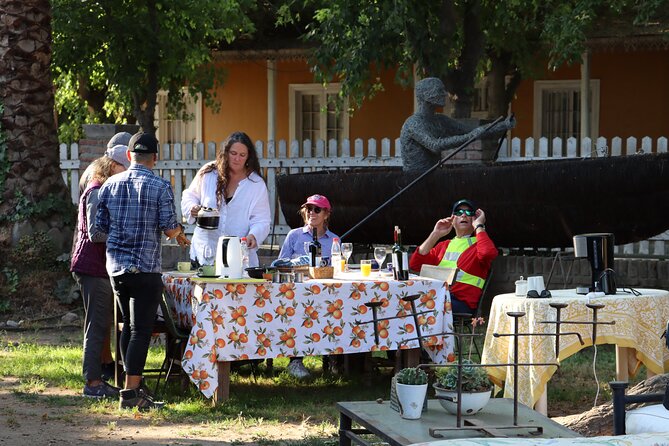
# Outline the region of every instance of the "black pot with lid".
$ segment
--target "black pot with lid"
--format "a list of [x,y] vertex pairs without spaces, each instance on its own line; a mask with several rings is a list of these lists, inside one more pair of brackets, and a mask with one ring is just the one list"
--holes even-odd
[[220,219],[220,215],[218,209],[205,207],[201,207],[196,218],[196,225],[201,228],[209,230],[214,230],[218,229]]

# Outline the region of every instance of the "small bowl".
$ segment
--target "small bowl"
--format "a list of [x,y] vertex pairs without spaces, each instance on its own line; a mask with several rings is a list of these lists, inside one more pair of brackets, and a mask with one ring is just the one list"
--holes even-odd
[[250,268],[246,268],[246,272],[247,272],[250,278],[258,279],[262,279],[263,277],[263,273],[268,269],[264,267],[248,267]]

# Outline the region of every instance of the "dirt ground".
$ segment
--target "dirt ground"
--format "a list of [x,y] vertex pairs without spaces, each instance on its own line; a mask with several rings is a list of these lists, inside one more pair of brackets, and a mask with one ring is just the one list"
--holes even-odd
[[[80,394],[73,390],[48,387],[43,391],[28,397],[18,391],[20,384],[16,377],[0,378],[0,445],[22,445],[26,444],[41,445],[135,445],[219,445],[232,444],[236,446],[261,444],[269,440],[280,440],[293,441],[317,434],[317,429],[307,423],[278,425],[259,422],[254,424],[241,422],[237,425],[224,427],[206,424],[164,423],[143,415],[130,412],[85,413],[80,410]],[[77,329],[31,332],[10,332],[0,337],[3,342],[21,342],[60,343]],[[334,431],[324,435],[334,435]]]

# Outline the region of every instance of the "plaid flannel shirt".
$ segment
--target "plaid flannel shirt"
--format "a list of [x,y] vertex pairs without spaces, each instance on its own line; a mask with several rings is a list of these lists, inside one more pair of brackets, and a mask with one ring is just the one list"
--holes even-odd
[[133,163],[129,169],[122,173],[112,176],[99,190],[99,206],[95,224],[97,229],[108,234],[106,253],[106,266],[109,276],[117,276],[128,272],[161,273],[161,240],[163,231],[176,228],[178,224],[174,201],[174,196],[170,183],[155,174],[145,166]]

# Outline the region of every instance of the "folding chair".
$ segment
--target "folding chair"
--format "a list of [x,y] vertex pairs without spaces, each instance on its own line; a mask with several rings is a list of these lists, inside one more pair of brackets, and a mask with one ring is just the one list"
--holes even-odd
[[[453,313],[454,328],[460,333],[466,333],[465,327],[468,331],[472,319],[476,319],[481,318],[487,289],[493,275],[493,270],[491,268],[485,281],[477,307],[472,313]],[[476,340],[476,337],[474,337],[471,344],[472,344],[480,360],[481,357],[481,350]],[[460,348],[459,344],[457,348]]]
[[[163,317],[163,322],[166,328],[165,355],[164,361],[158,371],[158,376],[154,392],[157,393],[163,372],[165,372],[164,385],[163,390],[165,390],[168,381],[175,365],[180,374],[182,373],[181,365],[181,361],[190,335],[188,331],[177,327],[172,309],[169,303],[170,296],[165,289],[160,302],[160,306]],[[184,387],[185,376],[182,376],[182,391]]]
[[[164,292],[160,304],[162,318],[156,317],[152,331],[152,337],[166,334],[165,346],[166,350],[166,356],[161,366],[157,368],[145,368],[143,372],[143,377],[148,377],[157,375],[157,381],[154,390],[154,394],[157,389],[161,378],[164,373],[169,376],[173,363],[168,361],[168,357],[174,357],[178,343],[182,341],[184,347],[189,335],[187,332],[184,339],[184,333],[174,325],[172,314],[165,302],[165,296]],[[115,337],[115,353],[114,357],[115,365],[115,374],[114,381],[116,386],[123,388],[124,365],[120,347],[120,339],[123,328],[123,323],[120,319],[120,309],[115,305],[114,319]]]

